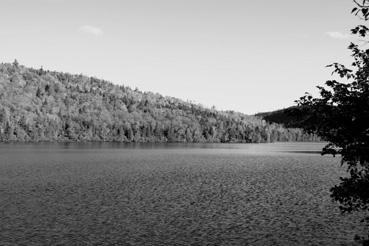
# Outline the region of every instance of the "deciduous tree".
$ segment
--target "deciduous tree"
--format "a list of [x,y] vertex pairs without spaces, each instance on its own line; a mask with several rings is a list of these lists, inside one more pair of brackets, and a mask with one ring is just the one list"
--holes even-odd
[[[320,97],[314,97],[308,93],[297,101],[299,106],[301,106],[294,109],[301,112],[305,115],[302,126],[306,130],[317,134],[330,143],[323,150],[323,154],[341,155],[343,165],[346,165],[347,169],[348,175],[339,179],[342,181],[331,189],[331,195],[333,199],[340,203],[341,212],[350,212],[358,210],[369,210],[369,49],[364,49],[368,42],[365,42],[362,46],[352,43],[347,48],[351,50],[353,61],[349,68],[337,62],[329,65],[343,82],[340,82],[334,79],[326,81],[325,86],[318,86],[320,93]],[[369,20],[369,0],[360,1],[360,2],[353,0],[356,6],[351,11],[365,21]],[[364,25],[359,25],[351,30],[352,34],[358,36],[362,39],[367,37],[369,29]]]

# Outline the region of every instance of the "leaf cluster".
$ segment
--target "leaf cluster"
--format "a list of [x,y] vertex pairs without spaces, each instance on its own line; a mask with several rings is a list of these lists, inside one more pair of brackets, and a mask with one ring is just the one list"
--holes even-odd
[[[348,48],[352,52],[353,61],[350,68],[338,63],[334,63],[328,66],[333,68],[333,73],[339,76],[345,82],[339,82],[336,80],[329,80],[325,82],[325,86],[318,86],[320,97],[314,97],[310,94],[306,94],[297,101],[299,106],[298,109],[308,116],[304,120],[303,128],[308,131],[317,134],[330,143],[323,150],[323,154],[342,155],[342,164],[347,165],[348,177],[341,177],[341,183],[331,189],[332,193],[332,198],[340,203],[340,207],[343,212],[350,212],[354,210],[369,208],[369,106],[369,49],[361,49],[358,45],[351,43]],[[360,2],[354,1],[358,5],[352,11],[356,15],[360,15],[364,20],[368,20],[369,16],[369,1],[365,1]],[[366,37],[369,30],[365,25],[359,25],[351,30],[352,34],[362,37]]]

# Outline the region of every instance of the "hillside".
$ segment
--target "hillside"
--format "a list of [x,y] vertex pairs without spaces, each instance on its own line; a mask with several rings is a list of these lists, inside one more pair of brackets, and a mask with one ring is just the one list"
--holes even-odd
[[267,123],[261,118],[242,114],[231,111],[219,111],[171,97],[165,97],[159,94],[134,90],[128,87],[115,85],[109,82],[91,77],[24,67],[15,62],[11,64],[5,63],[0,64],[0,142],[17,141],[27,142],[50,141],[106,141],[129,142],[261,142],[288,141],[304,141],[315,140],[314,136],[303,133],[300,129],[292,128],[286,128],[279,124]]
[[299,123],[301,116],[300,116],[298,108],[295,106],[269,112],[264,112],[256,114],[257,117],[260,117],[270,123],[275,123],[284,125],[286,127],[299,127]]

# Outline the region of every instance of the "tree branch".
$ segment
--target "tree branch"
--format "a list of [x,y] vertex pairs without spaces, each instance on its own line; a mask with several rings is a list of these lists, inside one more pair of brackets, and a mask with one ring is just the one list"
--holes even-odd
[[365,4],[369,1],[368,0],[364,0],[362,4],[358,3],[357,0],[353,0],[355,3],[357,5],[361,8],[369,8],[369,4],[367,5]]

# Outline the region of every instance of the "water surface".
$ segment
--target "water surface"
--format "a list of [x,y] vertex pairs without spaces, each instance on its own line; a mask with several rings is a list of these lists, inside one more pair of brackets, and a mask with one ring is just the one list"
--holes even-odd
[[288,245],[350,245],[355,234],[362,234],[365,230],[359,222],[361,214],[341,215],[336,204],[329,198],[329,188],[336,184],[340,175],[344,174],[344,168],[340,167],[338,158],[319,155],[322,143],[232,144],[140,144],[95,144],[0,144],[0,245]]

